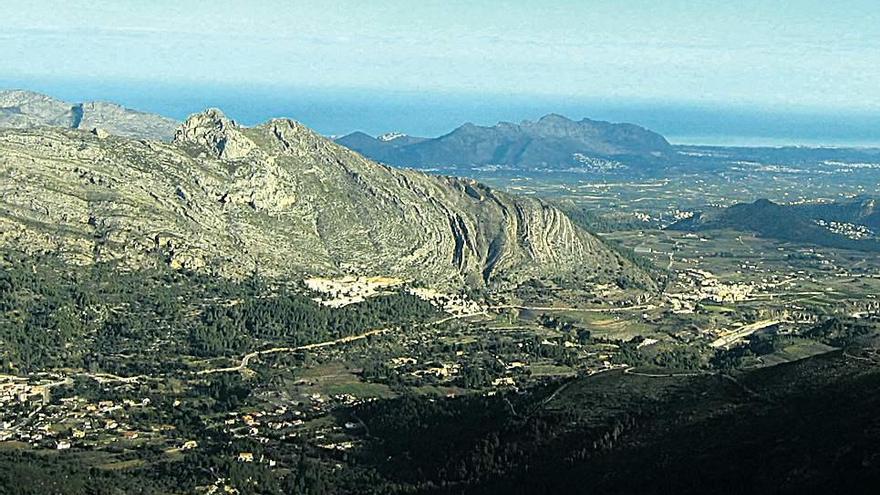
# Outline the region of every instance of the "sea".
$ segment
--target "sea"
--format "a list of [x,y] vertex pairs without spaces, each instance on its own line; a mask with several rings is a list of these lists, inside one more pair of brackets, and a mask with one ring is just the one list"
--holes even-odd
[[557,113],[576,120],[584,118],[637,124],[662,134],[673,144],[727,146],[880,147],[880,110],[819,110],[782,107],[728,104],[707,104],[598,98],[432,91],[401,91],[377,89],[288,87],[281,85],[235,85],[207,82],[176,83],[143,81],[40,79],[4,79],[0,76],[0,89],[30,89],[72,102],[99,100],[116,102],[130,108],[180,119],[209,107],[218,107],[230,117],[245,125],[255,125],[274,117],[293,118],[328,136],[339,136],[355,131],[378,135],[388,132],[398,132],[416,136],[432,137],[442,135],[467,122],[479,125],[493,125],[499,121],[516,122],[536,119],[549,113]]

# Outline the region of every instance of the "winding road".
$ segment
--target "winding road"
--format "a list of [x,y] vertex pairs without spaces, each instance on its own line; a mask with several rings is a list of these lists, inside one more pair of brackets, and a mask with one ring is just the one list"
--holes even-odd
[[294,347],[279,347],[252,352],[245,355],[241,358],[241,362],[236,366],[203,370],[196,373],[198,375],[205,375],[217,373],[241,371],[246,369],[250,360],[256,357],[269,354],[287,352],[296,352],[310,350],[352,342],[365,339],[371,336],[381,334],[391,330],[387,328],[371,330],[360,334],[318,343],[310,344]]
[[[250,352],[242,357],[240,363],[236,366],[209,369],[196,372],[197,375],[205,375],[217,373],[242,371],[247,368],[249,363],[252,359],[263,355],[287,352],[295,352],[311,350],[343,344],[365,339],[371,336],[391,332],[392,328],[373,329],[356,335],[338,338],[333,340],[294,347],[278,347],[257,351]],[[426,327],[438,325],[451,320],[488,314],[486,311],[454,315],[420,325],[416,327]]]
[[610,313],[628,311],[633,311],[645,309],[654,309],[656,306],[649,304],[638,305],[622,307],[600,308],[585,308],[563,307],[544,307],[534,306],[512,305],[504,305],[492,306],[488,309],[498,310],[496,309],[517,309],[533,311],[569,311],[576,312],[599,313]]
[[663,373],[659,374],[655,373],[650,373],[638,372],[634,370],[637,369],[632,367],[628,367],[624,369],[624,374],[629,374],[629,375],[645,377],[656,378],[681,377],[690,377],[703,376],[713,374],[709,372],[695,372],[673,373]]

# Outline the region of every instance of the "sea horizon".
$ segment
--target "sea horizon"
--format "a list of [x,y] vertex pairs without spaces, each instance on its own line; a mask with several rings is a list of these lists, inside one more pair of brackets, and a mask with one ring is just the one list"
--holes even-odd
[[568,98],[542,95],[498,95],[428,91],[386,91],[371,89],[334,88],[330,89],[189,83],[152,83],[124,81],[55,81],[0,78],[0,89],[20,89],[38,92],[73,103],[85,101],[108,101],[136,110],[162,115],[179,120],[210,107],[219,108],[231,118],[244,125],[256,125],[273,118],[290,118],[301,122],[324,135],[334,137],[358,131],[375,136],[391,132],[423,137],[441,136],[466,123],[488,126],[501,122],[518,122],[537,119],[544,115],[558,113],[574,120],[588,119],[635,124],[659,133],[674,145],[742,147],[789,147],[880,148],[880,111],[830,111],[776,107],[719,105],[613,99]]

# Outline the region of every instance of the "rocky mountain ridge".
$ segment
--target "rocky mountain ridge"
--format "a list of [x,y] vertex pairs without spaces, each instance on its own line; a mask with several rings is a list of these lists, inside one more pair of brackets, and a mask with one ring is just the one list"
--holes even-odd
[[175,133],[171,143],[106,136],[74,130],[45,128],[0,130],[0,245],[31,252],[53,250],[78,263],[114,260],[130,268],[157,262],[239,278],[255,271],[271,276],[289,277],[313,274],[328,276],[349,274],[395,276],[449,286],[492,286],[516,283],[531,278],[576,273],[580,280],[612,281],[624,275],[650,283],[646,276],[588,232],[576,227],[562,212],[538,199],[510,197],[471,180],[433,176],[376,164],[293,121],[280,118],[252,128],[243,128],[214,109],[190,117]]
[[34,92],[21,90],[0,91],[0,128],[30,128],[42,126],[89,130],[97,128],[110,134],[134,138],[154,139],[167,141],[171,138],[179,122],[162,116],[131,110],[116,104],[107,102],[86,102],[73,104]]

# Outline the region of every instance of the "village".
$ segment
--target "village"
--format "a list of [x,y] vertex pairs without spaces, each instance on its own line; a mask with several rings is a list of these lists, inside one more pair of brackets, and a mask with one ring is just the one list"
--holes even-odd
[[[232,443],[221,454],[230,462],[276,470],[291,468],[276,449],[289,444],[339,457],[361,449],[369,436],[364,423],[349,412],[370,403],[411,394],[438,398],[515,393],[577,377],[616,372],[655,377],[657,366],[674,367],[683,375],[704,373],[710,356],[747,344],[754,335],[797,335],[819,321],[810,298],[843,297],[844,286],[829,284],[829,280],[877,281],[868,264],[864,270],[836,268],[835,256],[806,249],[772,251],[788,269],[749,258],[711,257],[714,240],[685,233],[670,243],[646,244],[643,253],[668,262],[671,276],[662,294],[632,301],[626,305],[603,305],[593,302],[613,286],[590,286],[590,303],[573,306],[562,300],[534,307],[510,297],[500,302],[472,300],[468,295],[408,285],[407,281],[383,277],[312,278],[304,281],[314,301],[329,308],[341,308],[393,293],[405,293],[431,303],[439,312],[433,320],[378,329],[362,329],[362,333],[300,346],[266,348],[208,363],[188,357],[189,366],[155,375],[121,376],[72,369],[22,376],[0,375],[0,443],[42,451],[123,453],[146,449],[171,459],[208,449],[216,456],[219,449],[181,420],[196,414],[203,427]],[[880,305],[876,298],[861,298],[858,306],[838,304],[841,312],[872,314]],[[246,399],[205,398],[206,391],[219,384]],[[800,340],[798,353],[821,353],[835,348]],[[226,485],[220,480],[205,493],[221,493]],[[744,249],[756,249],[755,240],[735,243]],[[693,357],[680,357],[686,346]],[[788,358],[766,358],[767,364]]]

